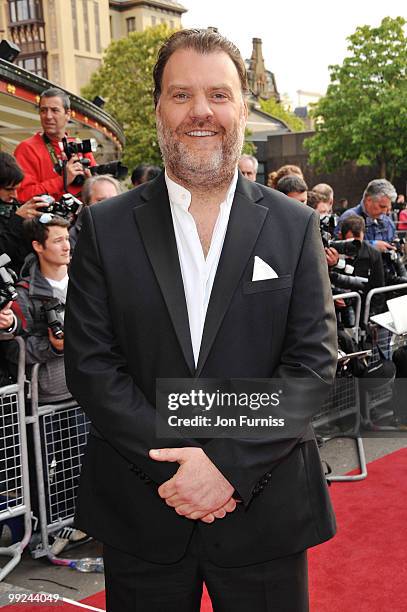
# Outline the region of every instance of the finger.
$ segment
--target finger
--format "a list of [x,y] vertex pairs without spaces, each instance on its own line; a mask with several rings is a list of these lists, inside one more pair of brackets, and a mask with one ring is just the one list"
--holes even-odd
[[165,499],[169,498],[177,493],[176,485],[173,478],[164,483],[158,488],[158,492],[161,498]]
[[176,495],[166,496],[165,498],[167,504],[172,506],[175,507],[187,502],[187,500],[178,493],[174,494]]
[[182,505],[176,507],[175,510],[179,515],[183,516],[187,516],[188,518],[192,517],[193,514],[199,514],[199,519],[201,515],[205,515],[205,511],[197,511],[195,506],[193,506],[190,504],[180,504]]
[[230,498],[230,500],[222,507],[225,511],[229,513],[234,511],[236,508],[237,504],[235,499],[234,498]]
[[213,512],[214,517],[218,519],[222,519],[226,516],[227,512],[223,509],[220,509]]
[[200,520],[205,523],[207,523],[209,524],[214,522],[215,520],[215,518],[213,514],[211,513],[208,514],[202,517],[200,517]]
[[157,461],[177,462],[181,463],[183,456],[183,448],[164,448],[162,449],[151,449],[149,452],[149,457]]

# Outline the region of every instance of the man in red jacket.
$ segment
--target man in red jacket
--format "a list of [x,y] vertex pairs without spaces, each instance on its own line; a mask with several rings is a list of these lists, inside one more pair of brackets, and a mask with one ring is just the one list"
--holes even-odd
[[[63,91],[56,88],[49,88],[41,94],[39,108],[40,120],[43,131],[36,134],[18,145],[15,151],[15,156],[24,173],[24,179],[18,191],[18,200],[24,202],[37,195],[48,194],[58,200],[67,190],[64,186],[64,178],[61,170],[62,162],[66,160],[66,186],[69,192],[77,196],[82,187],[73,184],[77,176],[90,177],[90,170],[84,169],[77,155],[72,156],[67,162],[60,145],[62,139],[66,134],[66,127],[71,114],[69,96]],[[90,161],[91,166],[97,165],[91,152],[85,155]]]

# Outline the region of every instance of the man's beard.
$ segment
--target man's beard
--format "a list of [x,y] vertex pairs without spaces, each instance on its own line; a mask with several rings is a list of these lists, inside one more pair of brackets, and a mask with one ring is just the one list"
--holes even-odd
[[[181,125],[174,131],[165,125],[158,113],[157,118],[157,132],[159,144],[165,165],[170,174],[177,178],[184,186],[204,190],[220,188],[230,183],[236,168],[242,149],[244,138],[245,121],[243,107],[239,119],[230,132],[226,133],[224,129],[207,121],[199,120],[187,125]],[[194,149],[178,139],[177,135],[194,130],[211,130],[225,133],[217,148],[213,150],[204,150]]]

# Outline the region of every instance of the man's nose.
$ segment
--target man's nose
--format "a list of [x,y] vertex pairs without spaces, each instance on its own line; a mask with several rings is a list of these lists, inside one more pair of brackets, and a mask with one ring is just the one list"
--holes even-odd
[[208,99],[206,95],[202,94],[200,95],[196,95],[193,99],[193,103],[191,107],[191,117],[198,119],[205,119],[209,117],[212,117],[213,113],[211,106]]

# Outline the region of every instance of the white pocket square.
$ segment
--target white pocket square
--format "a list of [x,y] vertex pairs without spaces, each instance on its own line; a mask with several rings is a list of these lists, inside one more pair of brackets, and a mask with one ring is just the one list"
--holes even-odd
[[271,279],[278,278],[278,275],[273,268],[259,257],[255,255],[254,262],[252,281],[258,281]]

